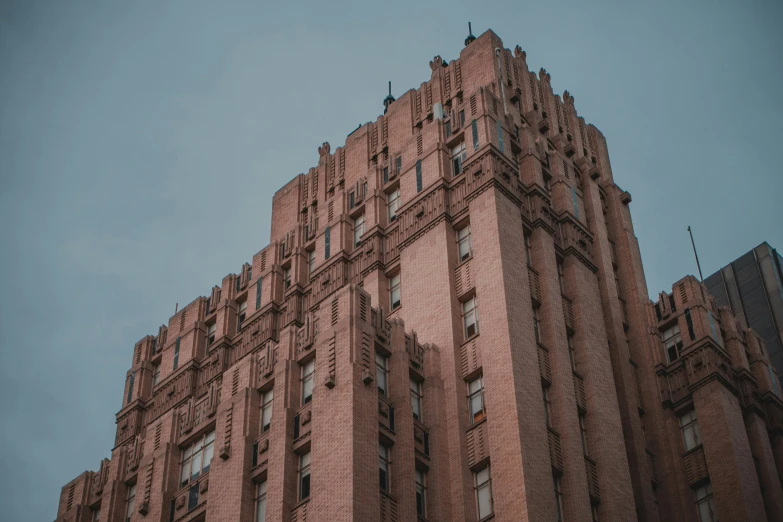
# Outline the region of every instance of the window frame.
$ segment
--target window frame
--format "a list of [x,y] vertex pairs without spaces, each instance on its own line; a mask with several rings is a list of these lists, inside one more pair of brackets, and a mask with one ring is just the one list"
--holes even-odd
[[311,279],[312,274],[315,269],[316,257],[316,253],[315,249],[313,249],[308,251],[308,277],[310,281]]
[[[465,341],[479,334],[479,321],[477,299],[475,295],[462,303],[463,332],[465,335]],[[468,317],[472,317],[472,323],[468,324]],[[469,331],[472,326],[474,330],[471,334]]]
[[[186,447],[180,450],[180,464],[179,487],[181,488],[193,483],[209,471],[211,466],[211,460],[214,458],[215,428],[203,434]],[[198,470],[194,477],[193,467],[197,454],[199,461]],[[183,475],[186,469],[188,470],[187,480],[183,480]],[[198,449],[194,449],[197,445]]]
[[[256,485],[255,504],[254,522],[266,522],[267,489],[267,481],[263,480]],[[263,518],[261,515],[261,507],[263,504]]]
[[[491,467],[488,463],[485,467],[477,471],[473,472],[475,497],[478,517],[481,520],[488,517],[494,513],[494,505],[492,491]],[[488,489],[488,501],[489,505],[487,507],[488,511],[484,512],[482,508],[481,490]],[[486,471],[486,480],[479,482],[479,476]]]
[[[471,421],[471,425],[474,425],[486,418],[483,375],[480,375],[472,380],[467,382],[468,400],[469,415]],[[480,408],[478,411],[474,411],[474,398],[478,398],[480,402]],[[478,389],[472,390],[474,383],[478,383]]]
[[[472,235],[470,225],[469,223],[457,230],[457,239],[459,260],[462,262],[472,257]],[[467,249],[465,253],[463,253],[463,246],[467,243]]]
[[463,140],[450,149],[450,158],[452,170],[452,178],[455,178],[464,172],[463,164],[466,159],[466,146],[464,140]]
[[415,492],[417,516],[424,518],[427,516],[427,477],[426,472],[415,468]]
[[[398,273],[394,275],[389,277],[390,308],[391,310],[395,310],[401,306],[401,274]],[[396,292],[398,297],[396,302],[394,298]]]
[[399,187],[392,191],[387,194],[387,216],[389,224],[393,223],[397,218],[397,211],[399,210],[400,196],[400,191]]
[[[683,343],[678,321],[662,332],[661,333],[661,337],[664,347],[665,355],[669,364],[673,363],[681,358]],[[675,350],[676,357],[673,360],[670,352],[671,348]]]
[[698,419],[696,415],[695,409],[692,409],[678,416],[678,421],[686,453],[702,444]]
[[161,369],[161,365],[162,364],[158,363],[153,365],[153,387],[157,385],[160,381]]
[[133,485],[126,487],[126,509],[125,518],[126,522],[130,522],[133,512],[135,508],[135,502],[137,485],[135,482]]
[[354,248],[358,247],[361,243],[361,238],[364,234],[366,230],[365,226],[366,222],[364,213],[362,213],[353,220],[354,230]]
[[297,497],[300,502],[309,499],[311,491],[310,483],[311,465],[311,451],[306,452],[306,453],[299,455],[297,471]]
[[[389,365],[389,357],[388,357],[376,352],[375,356],[376,366],[376,377],[378,393],[383,396],[388,396],[388,387]],[[381,385],[381,380],[383,380],[383,388]]]
[[378,447],[379,482],[379,489],[387,493],[391,494],[391,478],[390,474],[392,461],[391,460],[391,447],[379,442]]
[[215,341],[216,337],[216,321],[208,325],[207,330],[208,328],[207,337],[207,345],[208,349]]
[[411,377],[409,386],[410,390],[410,394],[411,406],[414,419],[418,420],[419,422],[423,422],[423,398],[422,383],[419,381]]
[[288,267],[283,269],[284,271],[283,273],[284,291],[287,291],[292,285],[291,271],[291,267],[290,266]]
[[237,332],[241,331],[244,322],[246,318],[247,310],[247,299],[238,303],[237,312]]
[[[311,358],[303,364],[300,364],[301,370],[300,377],[302,398],[301,403],[302,407],[312,401],[312,397],[315,385],[315,381],[316,363],[315,358]],[[308,382],[310,387],[309,393],[307,396],[306,393]],[[307,373],[309,367],[313,367],[311,372]]]
[[[273,415],[274,393],[274,388],[271,388],[262,394],[261,421],[261,430],[263,434],[270,430]],[[268,414],[267,422],[265,422],[265,418]]]
[[[716,509],[714,495],[710,482],[708,482],[701,487],[693,489],[695,503],[700,522],[717,522]],[[706,504],[707,509],[709,510],[707,514],[710,517],[706,519],[702,516],[702,507]],[[699,492],[704,491],[703,496],[699,497]]]

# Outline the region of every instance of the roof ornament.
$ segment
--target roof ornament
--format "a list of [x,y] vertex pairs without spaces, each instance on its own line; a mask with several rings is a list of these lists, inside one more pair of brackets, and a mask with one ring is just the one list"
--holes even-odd
[[388,108],[395,100],[391,93],[391,81],[388,82],[388,87],[389,91],[387,97],[384,99],[383,104],[385,108],[384,113],[385,115],[388,109]]
[[472,33],[472,29],[470,21],[469,24],[469,36],[465,39],[464,44],[465,42],[465,46],[467,46],[471,43],[476,40],[476,38]]

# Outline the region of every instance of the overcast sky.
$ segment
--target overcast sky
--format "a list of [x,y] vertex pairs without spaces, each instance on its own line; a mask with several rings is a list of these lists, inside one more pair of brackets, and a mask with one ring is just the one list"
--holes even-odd
[[783,64],[783,1],[534,2],[449,2],[435,9],[429,2],[295,2],[97,1],[0,1],[0,314],[2,318],[0,385],[0,518],[11,521],[54,521],[61,486],[111,453],[124,382],[135,342],[168,321],[176,307],[204,294],[268,243],[273,191],[318,162],[317,147],[325,140],[338,148],[351,130],[381,114],[388,79],[396,96],[430,78],[429,62],[436,53],[451,61],[461,50],[470,19],[476,35],[491,27],[510,49],[519,44],[526,50],[531,71],[546,67],[556,93],[567,89],[575,96],[577,111],[606,134],[616,183],[633,194],[632,213],[652,296],[695,268],[686,227],[693,226],[705,276],[765,240],[783,250],[781,146]]

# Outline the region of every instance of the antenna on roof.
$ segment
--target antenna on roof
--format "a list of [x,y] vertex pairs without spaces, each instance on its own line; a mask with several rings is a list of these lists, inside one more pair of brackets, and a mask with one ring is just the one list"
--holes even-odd
[[384,114],[387,112],[388,108],[395,100],[391,93],[391,81],[389,81],[388,84],[388,94],[386,98],[384,99],[383,104],[385,108],[384,110]]
[[465,40],[465,46],[467,46],[471,43],[476,40],[476,38],[472,33],[472,29],[470,21],[469,24],[469,35]]
[[695,244],[690,225],[687,229],[688,230],[690,237],[695,257],[700,280],[703,284],[703,278],[699,260],[695,245]]

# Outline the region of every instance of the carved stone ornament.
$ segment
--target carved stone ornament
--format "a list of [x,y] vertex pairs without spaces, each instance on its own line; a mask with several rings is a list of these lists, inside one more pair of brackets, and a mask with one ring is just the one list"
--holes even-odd
[[443,61],[441,56],[437,54],[429,64],[431,68],[432,72],[433,71],[437,70],[442,67],[442,65]]
[[176,501],[175,508],[177,510],[182,508],[185,506],[186,498],[184,494],[178,497]]
[[228,445],[223,445],[220,450],[219,453],[219,457],[223,460],[227,460],[230,456],[230,446]]
[[319,156],[322,157],[328,155],[330,152],[330,145],[328,142],[324,142],[321,147],[318,148]]
[[424,438],[424,433],[422,429],[418,427],[414,427],[414,439],[420,442],[423,442]]
[[210,479],[206,478],[199,483],[199,493],[204,493],[208,491],[209,484],[209,480]]
[[526,60],[526,52],[518,45],[517,45],[514,50],[514,54],[516,58],[521,58],[523,61]]
[[566,89],[563,94],[563,100],[565,103],[573,106],[574,104],[574,98]]
[[258,453],[260,454],[265,452],[268,451],[269,447],[269,439],[267,438],[265,439],[259,443],[258,448]]
[[304,412],[303,412],[301,416],[301,425],[305,425],[309,423],[312,419],[312,410],[308,410]]
[[385,417],[389,417],[389,409],[388,405],[384,402],[383,401],[379,401],[379,405],[378,409],[379,413]]

